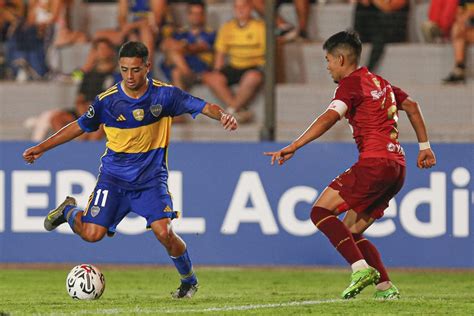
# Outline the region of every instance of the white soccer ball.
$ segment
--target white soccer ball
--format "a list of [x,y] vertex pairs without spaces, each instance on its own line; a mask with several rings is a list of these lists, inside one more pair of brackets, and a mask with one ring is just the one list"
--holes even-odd
[[66,288],[68,293],[73,299],[86,300],[92,300],[100,298],[103,293],[105,289],[105,280],[104,276],[97,267],[89,264],[82,264],[74,267],[70,272],[67,277],[66,284]]

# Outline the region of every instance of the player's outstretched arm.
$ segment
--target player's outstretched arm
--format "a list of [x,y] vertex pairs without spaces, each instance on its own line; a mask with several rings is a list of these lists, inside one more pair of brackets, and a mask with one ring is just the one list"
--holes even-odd
[[334,110],[327,110],[321,115],[309,126],[305,132],[289,145],[280,150],[276,152],[264,152],[264,155],[271,156],[271,162],[272,166],[276,160],[280,166],[281,165],[288,160],[292,158],[297,149],[301,148],[308,143],[318,138],[324,134],[328,130],[340,119],[340,114]]
[[79,126],[76,120],[64,127],[56,133],[45,140],[39,144],[29,148],[23,153],[24,160],[28,163],[33,163],[37,159],[41,157],[43,153],[57,146],[67,142],[83,134],[84,132]]
[[207,116],[216,120],[219,120],[224,128],[224,129],[232,131],[237,129],[238,125],[236,120],[235,117],[230,114],[224,112],[224,110],[219,106],[215,104],[208,103],[207,102],[201,113]]
[[430,147],[426,126],[423,117],[419,104],[408,97],[401,105],[401,109],[406,112],[410,122],[416,134],[419,143],[420,149],[417,159],[417,166],[420,168],[429,168],[433,167],[436,163],[436,158],[434,153]]

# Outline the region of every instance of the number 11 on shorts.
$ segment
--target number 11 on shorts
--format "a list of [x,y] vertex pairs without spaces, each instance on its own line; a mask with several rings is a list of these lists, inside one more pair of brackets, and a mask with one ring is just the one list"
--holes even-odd
[[94,201],[94,205],[98,205],[101,194],[102,193],[102,199],[100,207],[105,207],[106,202],[108,194],[108,190],[104,190],[102,191],[102,189],[98,189],[96,192],[96,197]]

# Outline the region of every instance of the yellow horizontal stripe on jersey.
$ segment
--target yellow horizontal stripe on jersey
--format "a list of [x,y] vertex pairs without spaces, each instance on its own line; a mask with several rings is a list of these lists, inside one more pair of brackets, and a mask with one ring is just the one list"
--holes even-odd
[[107,126],[104,126],[104,130],[107,137],[106,147],[114,151],[122,153],[144,153],[159,148],[165,148],[169,143],[172,118],[170,117],[163,117],[157,122],[147,125],[134,128],[130,128],[126,129]]

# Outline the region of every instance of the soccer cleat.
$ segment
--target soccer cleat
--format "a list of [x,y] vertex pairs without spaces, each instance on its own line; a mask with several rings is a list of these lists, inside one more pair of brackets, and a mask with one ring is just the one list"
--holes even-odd
[[77,205],[76,200],[72,197],[67,196],[63,203],[61,204],[56,208],[50,211],[44,220],[44,227],[47,231],[51,231],[53,230],[60,225],[66,222],[66,214],[64,214],[64,209],[65,211],[66,206],[70,205],[71,206],[75,206]]
[[392,286],[386,290],[377,290],[374,295],[375,300],[376,299],[385,300],[392,300],[399,299],[400,297],[400,293],[398,289],[392,284]]
[[276,36],[280,38],[285,42],[291,42],[295,40],[298,36],[299,33],[297,28],[296,28],[292,25],[288,23],[284,23],[276,28],[275,33]]
[[435,23],[431,21],[426,21],[421,25],[421,29],[424,40],[428,43],[433,43],[438,42],[442,40],[442,32],[438,25]]
[[371,284],[375,284],[380,279],[380,274],[375,268],[370,267],[365,269],[352,273],[351,278],[351,282],[349,286],[345,289],[341,295],[343,299],[349,299],[354,297],[360,293],[364,288]]
[[74,69],[70,75],[73,82],[78,83],[82,82],[82,81],[84,77],[84,72],[80,69]]
[[446,84],[452,84],[465,83],[465,77],[463,74],[459,74],[452,72],[447,77],[443,79],[443,83]]
[[443,83],[446,84],[450,84],[465,83],[466,78],[465,77],[465,71],[463,68],[459,67],[455,67],[447,77],[443,79]]
[[196,284],[185,283],[181,283],[181,285],[177,288],[178,289],[170,294],[172,294],[172,298],[176,299],[187,298],[192,298],[195,294],[197,291],[199,286],[196,282]]

